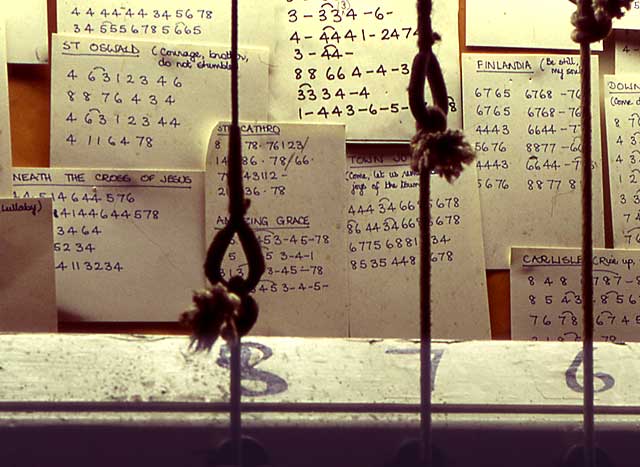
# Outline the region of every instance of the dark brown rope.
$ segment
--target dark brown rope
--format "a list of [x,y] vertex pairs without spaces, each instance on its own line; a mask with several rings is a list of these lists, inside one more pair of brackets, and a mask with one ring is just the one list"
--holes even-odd
[[[420,188],[419,194],[420,230],[420,369],[420,418],[421,422],[420,453],[420,461],[422,465],[431,467],[433,460],[431,405],[431,251],[430,206],[430,177],[432,171],[451,181],[459,176],[465,163],[470,163],[474,157],[474,153],[459,131],[447,130],[448,97],[444,78],[438,61],[432,50],[433,44],[441,38],[433,31],[431,22],[432,4],[431,0],[418,0],[417,6],[418,26],[418,52],[412,63],[409,87],[409,106],[416,121],[417,132],[411,142],[412,162],[412,169],[419,172]],[[426,106],[424,95],[425,80],[428,81],[434,105]]]
[[[258,284],[265,269],[264,257],[255,233],[244,217],[250,203],[244,196],[241,136],[239,124],[238,69],[238,21],[237,0],[232,0],[231,55],[231,101],[232,119],[229,131],[227,173],[229,200],[229,218],[226,226],[216,233],[208,249],[204,267],[205,274],[212,286],[207,291],[194,293],[194,307],[182,315],[182,319],[193,328],[193,341],[197,350],[210,349],[221,334],[228,342],[247,334],[254,325],[258,315],[258,307],[255,301],[249,294]],[[227,280],[223,278],[221,266],[232,240],[237,235],[248,263],[248,273],[246,278],[238,275],[232,276]],[[237,299],[241,303],[234,307],[227,305]]]
[[[193,328],[192,342],[198,350],[210,350],[220,335],[226,340],[230,350],[230,422],[231,442],[235,465],[242,467],[241,386],[241,337],[249,332],[257,319],[258,313],[257,303],[249,294],[258,284],[265,269],[265,263],[260,245],[253,230],[244,217],[250,203],[244,196],[242,160],[241,132],[239,123],[238,60],[238,0],[231,0],[231,99],[232,119],[229,131],[227,173],[229,200],[229,218],[226,226],[215,235],[208,250],[204,266],[205,274],[211,285],[207,290],[194,293],[194,307],[183,314],[182,319]],[[222,277],[221,269],[223,260],[234,236],[238,236],[248,264],[248,274],[246,278],[236,274],[227,280]]]
[[613,17],[620,18],[623,14],[622,8],[630,9],[631,0],[578,0],[577,11],[573,13],[571,20],[576,29],[572,33],[572,39],[580,44],[581,80],[581,106],[582,182],[582,263],[581,267],[582,285],[583,335],[582,339],[584,360],[583,389],[584,467],[595,467],[596,456],[595,447],[593,346],[593,267],[592,174],[592,157],[591,64],[590,43],[604,39],[610,33]]

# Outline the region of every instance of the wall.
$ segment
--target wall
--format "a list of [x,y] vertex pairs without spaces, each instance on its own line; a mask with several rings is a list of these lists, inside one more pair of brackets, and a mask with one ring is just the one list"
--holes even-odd
[[[49,125],[50,65],[20,65],[10,64],[9,69],[9,85],[13,155],[13,166],[45,167],[49,165]],[[494,339],[510,339],[509,278],[508,271],[487,271],[487,279],[492,335]],[[149,332],[168,333],[183,332],[179,325],[170,323],[61,323],[60,331],[115,332]],[[460,37],[461,51],[475,52],[482,51],[504,52],[509,50],[502,49],[469,48],[464,45],[465,15],[465,0],[460,0]],[[55,0],[48,0],[49,16],[49,32],[55,32],[56,12]],[[613,71],[611,53],[602,54],[601,73]],[[607,246],[611,246],[611,231],[607,228]],[[605,51],[613,50],[611,41],[605,43]],[[606,161],[606,151],[602,156]],[[605,206],[609,205],[606,197]],[[604,214],[610,219],[609,213]]]

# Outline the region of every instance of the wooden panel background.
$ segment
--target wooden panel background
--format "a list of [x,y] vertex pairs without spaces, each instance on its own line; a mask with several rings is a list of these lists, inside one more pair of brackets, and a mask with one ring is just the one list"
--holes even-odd
[[[21,65],[9,64],[9,85],[11,120],[11,130],[14,166],[47,167],[49,162],[50,65]],[[487,278],[492,335],[493,339],[510,339],[509,271],[487,271]],[[184,333],[179,324],[167,323],[60,323],[61,332],[107,332]],[[505,49],[470,48],[465,46],[465,0],[460,0],[460,11],[459,18],[461,51],[486,52],[505,52]],[[48,0],[49,16],[49,34],[56,31],[56,0]],[[611,61],[603,60],[605,71],[612,72]],[[611,246],[611,232],[607,229],[607,246]],[[605,46],[605,50],[612,50],[611,43]],[[603,146],[603,157],[606,161],[606,152]],[[605,206],[608,206],[608,200],[605,196]],[[446,30],[442,32],[446,41]],[[605,213],[608,219],[610,213]]]

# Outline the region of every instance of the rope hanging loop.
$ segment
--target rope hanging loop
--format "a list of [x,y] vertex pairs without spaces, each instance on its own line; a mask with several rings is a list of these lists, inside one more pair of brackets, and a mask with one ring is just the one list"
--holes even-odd
[[[461,174],[464,164],[470,164],[476,156],[461,131],[447,129],[448,95],[444,78],[438,59],[432,51],[432,46],[441,39],[438,33],[433,32],[431,24],[431,0],[418,0],[418,44],[419,50],[412,63],[409,86],[409,106],[416,123],[417,130],[410,144],[411,156],[411,168],[417,172],[424,170],[433,171],[451,182]],[[427,106],[424,95],[425,81],[428,83],[434,104]]]
[[[219,336],[229,342],[247,334],[256,322],[259,310],[256,302],[249,294],[258,284],[265,270],[265,261],[259,242],[253,230],[244,217],[250,205],[249,200],[244,198],[242,176],[240,128],[237,124],[230,125],[228,169],[229,217],[227,225],[216,233],[208,249],[204,266],[205,275],[212,286],[207,290],[194,292],[194,306],[182,314],[181,321],[193,329],[192,345],[196,345],[196,350],[210,350]],[[232,275],[227,281],[222,275],[222,263],[235,234],[237,235],[248,264],[248,273],[246,278],[239,275]]]

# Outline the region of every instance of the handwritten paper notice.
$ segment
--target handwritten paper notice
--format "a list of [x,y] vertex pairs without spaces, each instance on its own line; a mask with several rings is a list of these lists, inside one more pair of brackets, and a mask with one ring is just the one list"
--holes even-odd
[[[580,88],[579,57],[571,55],[535,55],[463,54],[464,113],[466,134],[478,154],[477,166],[482,210],[486,260],[488,269],[507,269],[509,264],[509,249],[511,245],[572,247],[581,245]],[[592,76],[593,102],[593,212],[602,212],[602,187],[599,119],[598,74],[595,70]],[[596,246],[604,246],[603,216],[594,216],[594,241]],[[597,71],[597,62],[594,56],[591,66]]]
[[46,63],[48,59],[47,14],[47,0],[24,0],[19,2],[3,2],[1,15],[6,22],[8,63]]
[[[357,337],[419,337],[419,198],[418,175],[409,168],[410,157],[406,151],[398,149],[372,151],[364,147],[351,147],[348,153],[347,180],[349,192],[346,227],[348,247],[350,294],[350,335]],[[431,214],[432,218],[431,244],[433,327],[433,336],[439,338],[490,338],[490,333],[479,199],[474,166],[465,169],[461,177],[452,185],[436,175],[432,176]],[[456,292],[460,284],[464,284],[464,293]]]
[[11,331],[16,332],[57,331],[57,320],[53,253],[51,248],[52,242],[52,204],[50,200],[28,200],[0,199],[0,282],[0,330],[4,332]]
[[8,197],[11,193],[11,178],[12,162],[11,145],[10,122],[9,104],[8,85],[5,34],[4,26],[0,20],[0,197]]
[[612,212],[614,246],[621,248],[638,248],[640,244],[640,74],[613,75],[605,75],[605,105]]
[[[55,35],[53,40],[52,101],[52,164],[58,166],[89,167],[124,167],[203,170],[207,142],[212,128],[219,119],[230,117],[230,53],[227,47],[87,37]],[[268,89],[268,51],[264,49],[241,49],[239,53],[240,71],[240,106],[246,119],[265,118],[267,111]]]
[[[344,251],[345,157],[344,127],[340,125],[321,125],[258,123],[242,125],[244,191],[252,203],[246,218],[255,230],[264,252],[267,268],[256,290],[255,296],[261,311],[254,333],[265,335],[346,336],[348,331],[346,309],[347,299],[346,264]],[[207,161],[206,192],[206,229],[208,240],[228,222],[227,173],[228,124],[219,124],[212,134]],[[247,262],[240,246],[237,242],[228,252],[222,265],[223,277],[228,278],[235,275],[247,275]]]
[[53,200],[53,238],[58,306],[62,320],[127,321],[174,321],[191,302],[192,290],[203,287],[202,260],[204,256],[203,213],[203,172],[52,169],[21,169],[14,171],[14,195],[18,198],[45,198]]
[[629,73],[633,73],[637,72],[640,66],[640,31],[624,30],[615,31],[615,74]]
[[[581,250],[577,249],[535,249],[513,248],[511,264],[511,314],[513,339],[580,341],[582,332]],[[640,341],[640,251],[595,249],[593,259],[594,311],[594,339],[609,342]]]
[[[280,2],[276,11],[278,36],[273,55],[270,111],[272,120],[324,123],[329,122],[346,123],[348,141],[408,141],[415,133],[415,124],[408,107],[407,92],[411,63],[417,51],[417,38],[415,4],[410,2],[398,2],[393,0],[308,2],[304,0]],[[446,0],[435,0],[433,10],[433,28],[443,34],[443,40],[435,45],[434,50],[443,69],[449,95],[449,124],[457,128],[461,124],[460,107],[458,23],[458,3]]]
[[[57,0],[58,32],[88,35],[101,35],[136,38],[152,38],[156,40],[174,40],[196,42],[214,42],[224,44],[230,43],[231,3],[222,1],[181,0],[178,4],[173,0],[155,0],[151,3],[147,0]],[[273,30],[272,0],[264,0],[258,5],[251,2],[239,2],[239,11],[240,25],[239,29],[240,43],[250,45],[261,45],[266,46],[270,44]]]
[[622,18],[618,19],[614,19],[612,24],[614,29],[636,30],[640,29],[640,0],[635,0],[631,2],[631,8],[628,10],[622,10],[626,13]]
[[[529,0],[466,0],[466,46],[476,46],[551,49],[564,49],[577,50],[580,46],[571,40],[571,33],[574,28],[570,22],[571,16],[576,10],[576,6],[568,1],[540,0],[533,2]],[[592,44],[592,50],[603,50],[602,42]]]

